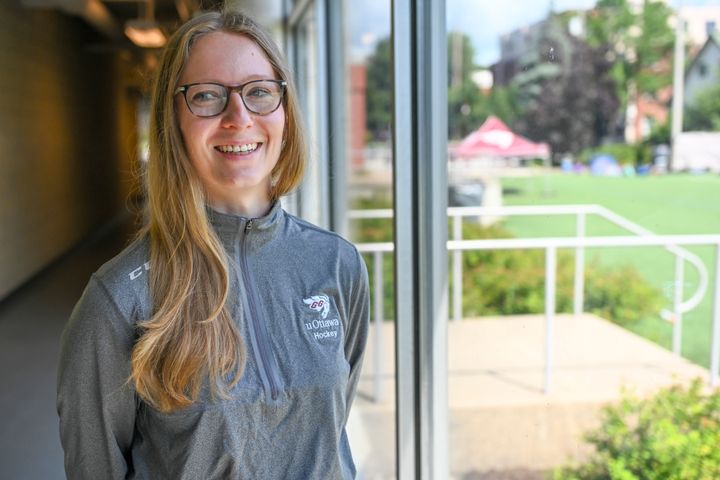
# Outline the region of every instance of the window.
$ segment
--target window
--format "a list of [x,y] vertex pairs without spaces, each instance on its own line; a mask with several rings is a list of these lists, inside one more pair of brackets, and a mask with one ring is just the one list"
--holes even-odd
[[327,173],[328,154],[323,141],[326,130],[327,116],[325,112],[326,68],[323,46],[324,23],[318,5],[313,2],[307,2],[302,10],[298,10],[291,26],[293,42],[292,51],[292,62],[296,75],[301,107],[305,115],[310,141],[310,157],[304,182],[298,194],[299,214],[310,221],[325,228],[329,227],[327,208],[328,204]]
[[[356,244],[393,242],[393,218],[362,219],[357,217],[373,209],[393,209],[392,185],[393,177],[392,138],[392,100],[390,25],[390,0],[374,0],[365,2],[345,1],[343,20],[346,42],[343,52],[346,83],[343,94],[346,100],[345,151],[347,192],[348,236]],[[395,404],[394,301],[393,254],[370,247],[363,255],[367,263],[371,284],[371,332],[355,407],[357,422],[353,431],[358,447],[356,451],[359,473],[362,478],[396,478],[396,419]]]
[[[588,9],[587,1],[573,9],[548,12],[547,2],[538,0],[501,8],[491,2],[447,0],[446,28],[414,29],[433,25],[428,4],[411,10],[405,1],[371,0],[354,2],[305,2],[305,12],[294,12],[291,23],[298,47],[296,62],[316,145],[323,162],[311,186],[323,217],[362,246],[371,276],[373,325],[360,388],[349,427],[360,473],[366,478],[409,478],[407,471],[438,472],[446,466],[454,477],[484,476],[499,471],[537,477],[571,458],[586,459],[591,447],[577,441],[596,420],[601,403],[618,400],[621,385],[654,391],[678,378],[717,373],[718,365],[710,362],[713,313],[711,287],[715,272],[712,247],[666,240],[669,234],[692,236],[692,242],[716,242],[702,235],[720,232],[718,176],[683,175],[679,170],[701,171],[697,166],[670,162],[667,148],[673,36],[665,20],[672,13],[664,2],[644,3],[661,34],[641,30],[641,10]],[[421,236],[429,224],[449,237],[449,273],[431,284],[436,290],[422,290],[415,278],[431,274],[446,250],[395,267],[391,251],[409,237],[418,249],[440,237]],[[478,210],[449,209],[439,228],[436,214],[416,215],[439,205],[438,196],[423,196],[438,163],[444,167],[453,203],[463,207],[475,203]],[[423,142],[438,131],[431,126],[446,115],[448,148],[424,157]],[[437,72],[447,73],[447,103],[439,106],[429,101]],[[420,311],[409,328],[393,315],[412,306],[394,299],[415,298]],[[441,56],[432,47],[440,34],[448,68],[422,70]],[[335,221],[337,183],[343,184],[344,221]],[[449,450],[448,460],[423,435],[435,431]],[[446,381],[448,409],[436,410]],[[331,94],[341,78],[343,95]],[[394,285],[393,269],[399,277],[416,272]],[[432,311],[445,300],[447,313]],[[395,412],[396,381],[401,399]],[[421,157],[428,162],[422,167],[412,163]],[[407,411],[417,414],[405,424]]]
[[[592,450],[581,438],[596,422],[601,404],[619,399],[621,386],[649,393],[699,375],[706,382],[711,365],[712,289],[706,280],[716,275],[712,239],[704,246],[622,246],[638,239],[671,234],[717,234],[720,221],[707,223],[710,208],[697,189],[720,187],[718,176],[699,174],[707,165],[668,164],[668,137],[674,36],[666,21],[673,12],[663,2],[640,2],[637,10],[600,7],[588,12],[594,2],[575,2],[577,7],[548,12],[547,1],[527,1],[516,7],[468,0],[447,0],[448,72],[452,79],[448,94],[449,153],[448,176],[453,192],[477,188],[476,205],[486,210],[451,210],[450,235],[463,250],[450,251],[449,400],[450,472],[457,477],[493,478],[492,472],[514,472],[518,478],[538,478],[572,458],[583,462]],[[499,72],[488,89],[473,72]],[[698,159],[706,154],[697,146],[682,157]],[[658,19],[652,30],[639,27],[651,18]],[[622,80],[612,73],[621,70],[632,74]],[[699,75],[707,75],[706,64],[699,62]],[[697,176],[682,174],[682,169],[696,172]],[[688,364],[673,351],[694,362]],[[591,240],[597,247],[582,247]],[[658,362],[648,360],[657,353]]]

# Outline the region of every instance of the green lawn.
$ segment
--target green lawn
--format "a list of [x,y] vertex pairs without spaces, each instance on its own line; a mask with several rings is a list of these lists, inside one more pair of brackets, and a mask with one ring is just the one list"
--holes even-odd
[[[599,177],[553,174],[542,174],[531,177],[502,179],[504,205],[599,204],[655,233],[664,234],[720,234],[720,175],[672,175],[645,177]],[[588,255],[607,265],[631,263],[654,285],[666,294],[667,307],[671,307],[675,263],[674,256],[662,248],[634,247],[617,249],[593,249]],[[708,268],[710,284],[702,303],[684,317],[682,349],[685,356],[695,362],[705,366],[709,365],[714,266],[714,247],[695,247],[690,249],[701,257]],[[505,222],[505,227],[518,237],[569,236],[575,233],[575,219],[571,217],[509,217]],[[670,349],[672,335],[671,325],[657,316],[644,320],[631,328],[636,332]],[[626,232],[599,218],[587,218],[587,235],[624,235]],[[693,267],[685,264],[685,299],[696,290],[698,279]]]

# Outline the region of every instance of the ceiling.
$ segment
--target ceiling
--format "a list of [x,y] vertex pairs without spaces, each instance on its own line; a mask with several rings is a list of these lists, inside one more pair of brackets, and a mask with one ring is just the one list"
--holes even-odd
[[123,32],[125,21],[146,17],[150,8],[152,16],[166,35],[170,35],[178,26],[197,12],[201,10],[217,9],[227,2],[251,15],[260,23],[269,28],[276,28],[282,21],[282,0],[20,0],[21,5],[28,8],[56,9],[68,14],[80,17],[100,33],[101,42],[105,48],[126,49],[135,48]]

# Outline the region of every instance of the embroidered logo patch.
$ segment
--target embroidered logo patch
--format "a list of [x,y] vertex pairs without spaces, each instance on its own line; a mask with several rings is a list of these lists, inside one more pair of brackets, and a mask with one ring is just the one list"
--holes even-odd
[[322,318],[324,319],[328,316],[329,308],[330,304],[328,296],[324,295],[316,295],[308,298],[302,299],[304,303],[309,306],[310,309],[321,313]]
[[335,318],[327,319],[330,307],[330,301],[328,295],[315,295],[303,299],[303,303],[312,310],[320,313],[321,318],[308,322],[304,323],[305,328],[312,337],[317,341],[328,338],[337,338],[339,335],[340,323],[339,319]]

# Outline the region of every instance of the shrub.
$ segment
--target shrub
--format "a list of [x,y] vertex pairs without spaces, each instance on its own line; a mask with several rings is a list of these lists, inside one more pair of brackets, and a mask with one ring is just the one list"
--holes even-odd
[[624,326],[634,323],[649,315],[656,314],[662,308],[664,300],[659,290],[653,287],[632,267],[627,265],[612,269],[594,263],[589,266],[586,275],[585,292],[585,310]]
[[[393,241],[393,218],[376,218],[374,219],[359,219],[351,222],[350,236],[354,242],[365,243],[389,242]],[[392,253],[385,253],[382,257],[383,310],[383,319],[388,320],[394,318],[394,261]],[[355,199],[352,205],[352,209],[377,209],[392,208],[392,199],[387,195],[375,195],[371,197]],[[372,254],[363,254],[368,270],[370,285],[371,299],[374,303],[374,260]]]
[[[545,251],[535,250],[494,250],[490,251],[468,251],[463,253],[463,277],[464,281],[463,312],[468,316],[543,313],[545,301]],[[631,266],[610,269],[595,262],[585,267],[585,299],[584,310],[626,326],[659,312],[664,300],[661,292],[652,286]],[[556,312],[572,312],[574,272],[574,257],[571,251],[561,250],[557,254],[556,287]],[[468,224],[463,231],[464,238],[511,238],[510,234],[499,226],[484,227],[474,224]]]
[[[544,311],[545,299],[545,256],[542,250],[479,250],[463,252],[463,312],[465,316],[503,315],[540,313]],[[573,291],[572,284],[574,263],[569,253],[561,251],[557,255],[556,311],[561,312],[571,312]],[[464,229],[463,238],[479,239],[490,238],[511,238],[510,234],[499,226],[482,227],[475,224],[467,224]]]
[[555,480],[709,480],[720,479],[720,391],[716,390],[707,395],[703,391],[703,382],[697,378],[689,387],[675,386],[662,390],[654,396],[646,400],[626,394],[618,405],[604,408],[600,427],[586,435],[586,440],[595,447],[595,452],[588,462],[579,466],[567,466],[554,472]]

